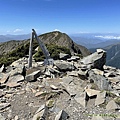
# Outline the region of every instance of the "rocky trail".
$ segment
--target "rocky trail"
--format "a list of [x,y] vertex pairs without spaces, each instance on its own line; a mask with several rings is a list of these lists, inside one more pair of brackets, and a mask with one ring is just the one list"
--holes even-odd
[[[28,69],[28,58],[22,58],[14,62],[9,66],[5,68],[4,65],[0,68],[0,120],[120,120],[120,70],[109,66],[105,66],[106,56],[106,52],[99,48],[96,52],[82,59],[74,56],[70,59],[66,60],[58,60],[54,61],[54,66],[44,66],[42,62],[35,62],[33,59],[33,67]],[[26,69],[26,73],[25,80],[22,75],[23,65],[25,65]],[[61,55],[65,58],[63,54]]]

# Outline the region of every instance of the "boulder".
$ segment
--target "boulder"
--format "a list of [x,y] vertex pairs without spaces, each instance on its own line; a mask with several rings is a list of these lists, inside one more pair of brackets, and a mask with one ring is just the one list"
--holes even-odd
[[99,105],[105,102],[106,92],[107,91],[104,91],[99,93],[98,92],[97,97],[95,101],[95,106],[98,105]]
[[114,100],[111,100],[111,102],[110,100],[106,106],[106,109],[109,110],[114,110],[118,109],[118,107]]
[[61,53],[60,52],[59,57],[61,60],[66,60],[71,57],[70,56],[69,54]]
[[98,50],[96,50],[98,51],[88,56],[83,58],[84,59],[81,59],[80,63],[88,66],[86,67],[90,69],[92,68],[103,69],[103,67],[106,61],[106,52],[104,50],[100,49]]
[[41,72],[39,71],[41,70],[38,70],[26,76],[26,81],[30,82],[36,80],[37,78],[38,77],[39,77]]
[[85,89],[85,91],[89,97],[91,97],[97,95],[99,92],[100,94],[100,91],[92,89]]
[[105,77],[104,76],[95,74],[94,71],[90,70],[89,72],[88,70],[89,80],[94,82],[98,87],[100,90],[111,90],[111,86],[109,80]]
[[55,67],[56,65],[60,72],[61,70],[62,72],[75,70],[75,66],[72,64],[68,62],[64,61],[58,61],[54,63],[55,65]]

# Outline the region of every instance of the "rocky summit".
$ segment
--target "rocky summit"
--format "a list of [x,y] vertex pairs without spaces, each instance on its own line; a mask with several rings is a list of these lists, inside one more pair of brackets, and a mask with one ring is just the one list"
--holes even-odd
[[[55,60],[53,65],[49,66],[44,66],[42,62],[35,62],[33,58],[33,67],[28,68],[28,58],[23,57],[18,60],[13,62],[10,66],[5,67],[3,64],[0,70],[0,120],[120,120],[120,70],[113,67],[107,66],[105,65],[106,57],[106,52],[99,48],[96,52],[82,59],[78,59],[78,57],[73,56],[68,59],[64,59],[63,54],[62,55],[61,60]],[[27,69],[23,76],[23,67]]]

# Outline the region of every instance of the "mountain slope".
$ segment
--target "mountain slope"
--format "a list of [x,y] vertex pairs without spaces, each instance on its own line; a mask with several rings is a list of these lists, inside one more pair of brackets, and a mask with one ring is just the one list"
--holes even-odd
[[120,61],[119,63],[120,59],[120,43],[118,43],[118,44],[105,47],[104,50],[108,51],[107,52],[107,63],[105,64],[118,68],[120,68]]
[[39,36],[42,41],[46,44],[55,44],[61,46],[68,47],[66,48],[70,49],[71,53],[74,54],[72,53],[83,54],[81,55],[86,56],[90,54],[89,50],[83,46],[81,45],[79,45],[74,42],[73,41],[67,34],[56,31],[48,33],[47,33]]
[[[84,57],[85,56],[89,55],[90,53],[88,49],[84,47],[73,42],[71,38],[67,35],[64,33],[59,32],[55,31],[57,32],[52,32],[40,35],[39,37],[46,45],[49,49],[48,49],[52,57],[57,58],[56,55],[58,56],[60,52],[75,54],[79,54],[79,55]],[[0,61],[0,65],[3,64],[9,65],[13,61],[25,56],[28,55],[29,51],[29,47],[30,39],[26,40],[20,41],[11,41],[0,44],[1,51],[0,56],[1,54]],[[33,54],[37,55],[35,56],[37,57],[36,59],[42,60],[44,59],[44,55],[43,55],[42,51],[40,51],[36,54],[35,54],[36,52],[35,50],[38,46],[38,44],[36,40],[34,40],[33,49]],[[42,57],[42,59],[38,59],[41,57]]]
[[0,56],[14,50],[15,49],[20,45],[26,41],[22,41],[12,40],[7,42],[1,43],[0,44]]

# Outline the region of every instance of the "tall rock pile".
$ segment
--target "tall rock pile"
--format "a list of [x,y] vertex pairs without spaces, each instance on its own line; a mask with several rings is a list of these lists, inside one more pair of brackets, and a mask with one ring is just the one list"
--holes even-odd
[[[69,62],[70,60],[56,60],[53,66],[43,66],[43,62],[35,62],[33,59],[33,67],[29,69],[27,68],[28,64],[27,62],[27,58],[22,58],[16,61],[6,68],[6,72],[1,70],[4,68],[1,68],[0,77],[0,119],[3,120],[7,119],[10,120],[62,120],[93,120],[109,120],[116,119],[116,120],[120,119],[120,70],[109,66],[105,66],[106,52],[99,48],[95,53],[84,58],[79,60],[78,57],[74,57],[74,61]],[[27,66],[26,67],[26,73],[25,80],[21,73],[23,69],[23,65]]]

